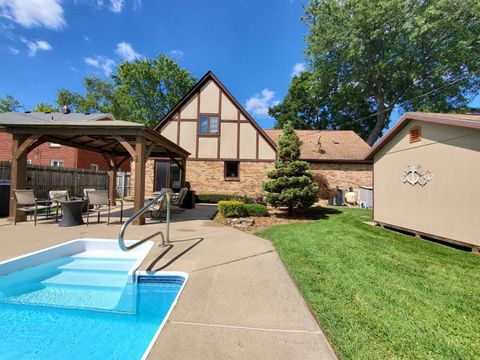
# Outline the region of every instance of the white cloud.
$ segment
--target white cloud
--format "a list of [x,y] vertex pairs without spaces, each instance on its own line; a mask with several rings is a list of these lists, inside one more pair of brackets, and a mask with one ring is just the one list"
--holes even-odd
[[110,76],[112,73],[116,65],[115,61],[105,56],[100,56],[96,55],[98,56],[84,58],[84,60],[86,64],[95,68],[103,71],[103,72],[106,76]]
[[182,59],[184,55],[184,52],[178,49],[175,49],[170,51],[166,54],[170,57],[177,59]]
[[14,55],[17,55],[21,52],[18,49],[10,46],[9,49],[10,53]]
[[124,60],[128,61],[132,61],[136,59],[141,59],[142,55],[136,52],[133,48],[131,44],[126,42],[120,42],[122,43],[118,43],[115,52]]
[[64,16],[64,10],[61,4],[61,0],[0,0],[0,16],[7,18],[25,27],[44,27],[55,30],[64,27],[66,23]]
[[258,95],[258,93],[246,100],[246,110],[256,116],[263,117],[268,117],[268,108],[272,106],[277,105],[279,101],[275,99],[275,92],[265,87]]
[[306,70],[306,66],[305,63],[297,63],[293,66],[291,76],[293,77],[297,76],[301,73]]
[[20,40],[27,46],[28,50],[28,55],[32,57],[35,56],[38,51],[48,51],[52,50],[52,47],[47,41],[43,40],[31,41],[21,37]]
[[119,13],[122,11],[124,4],[124,0],[110,0],[110,10],[115,13]]

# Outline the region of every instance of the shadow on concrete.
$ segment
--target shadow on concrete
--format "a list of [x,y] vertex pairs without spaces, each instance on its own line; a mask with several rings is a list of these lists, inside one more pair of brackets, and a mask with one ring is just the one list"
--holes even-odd
[[[188,239],[172,241],[161,254],[154,259],[151,264],[147,267],[147,271],[151,272],[155,272],[160,271],[164,269],[172,264],[190,251],[202,242],[205,238],[195,238],[191,239]],[[171,259],[168,262],[161,266],[156,268],[155,267],[159,262],[163,258],[176,246],[175,243],[180,242],[186,242],[189,241],[196,241]]]

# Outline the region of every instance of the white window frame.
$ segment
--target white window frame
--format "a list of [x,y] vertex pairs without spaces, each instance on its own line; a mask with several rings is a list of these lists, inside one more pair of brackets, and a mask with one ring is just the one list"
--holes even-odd
[[90,164],[90,169],[93,171],[97,171],[98,173],[99,169],[99,165],[97,164]]
[[64,164],[64,161],[63,160],[53,159],[50,162],[50,166],[53,167],[59,168],[63,168]]

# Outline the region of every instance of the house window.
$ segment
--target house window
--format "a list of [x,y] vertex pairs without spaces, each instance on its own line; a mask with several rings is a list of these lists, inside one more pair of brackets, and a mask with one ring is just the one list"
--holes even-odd
[[226,161],[225,164],[225,179],[239,179],[239,162],[237,161]]
[[57,143],[54,143],[50,142],[50,147],[53,148],[59,148],[61,145]]
[[199,131],[200,135],[217,135],[218,133],[218,117],[216,116],[200,116],[200,122]]
[[64,162],[62,161],[64,160],[51,160],[50,165],[52,167],[63,167]]
[[410,143],[421,141],[421,127],[419,126],[415,126],[410,129],[409,136]]
[[98,164],[91,164],[90,167],[92,171],[98,171],[99,169],[99,168]]
[[27,165],[32,165],[32,163],[33,165],[32,160],[28,159],[27,161]]

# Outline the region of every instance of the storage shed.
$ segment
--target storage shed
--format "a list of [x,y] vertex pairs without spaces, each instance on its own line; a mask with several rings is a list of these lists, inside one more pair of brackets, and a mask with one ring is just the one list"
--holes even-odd
[[397,123],[371,150],[365,158],[374,161],[374,221],[378,224],[407,231],[415,234],[469,247],[473,250],[480,250],[480,115],[472,114],[406,113]]

